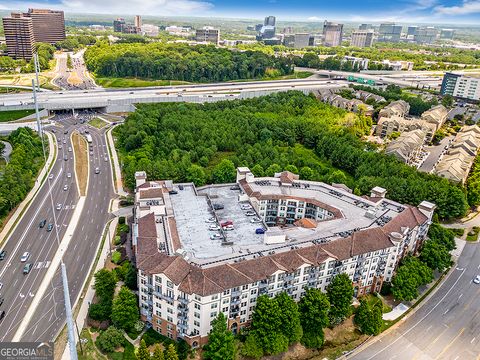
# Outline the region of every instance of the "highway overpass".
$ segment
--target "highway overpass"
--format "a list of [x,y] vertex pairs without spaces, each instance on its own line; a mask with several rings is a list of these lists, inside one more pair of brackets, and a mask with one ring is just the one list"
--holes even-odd
[[[60,91],[37,94],[39,107],[51,111],[97,108],[107,112],[131,111],[134,104],[141,103],[176,102],[195,102],[200,103],[224,100],[241,99],[256,97],[282,91],[297,90],[307,93],[320,89],[334,89],[349,86],[345,80],[316,79],[298,79],[274,81],[264,81],[192,85],[140,88],[116,89],[98,89],[78,91]],[[32,93],[0,95],[0,109],[5,110],[34,109]]]

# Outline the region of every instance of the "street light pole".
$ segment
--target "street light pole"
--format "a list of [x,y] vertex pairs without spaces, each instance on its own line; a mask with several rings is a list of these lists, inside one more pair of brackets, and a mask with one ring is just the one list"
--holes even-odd
[[73,320],[68,284],[66,269],[65,265],[62,260],[61,267],[62,280],[63,284],[64,298],[67,325],[68,335],[68,342],[70,353],[70,360],[78,360],[78,355],[77,355],[75,338]]

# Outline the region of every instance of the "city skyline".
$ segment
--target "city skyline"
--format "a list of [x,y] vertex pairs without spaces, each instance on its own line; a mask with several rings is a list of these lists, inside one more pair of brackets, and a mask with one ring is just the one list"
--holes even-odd
[[360,3],[349,0],[340,3],[319,4],[309,0],[294,4],[284,0],[274,0],[252,1],[243,2],[240,6],[232,0],[164,0],[161,5],[155,0],[148,0],[144,1],[136,0],[131,1],[121,0],[116,1],[110,0],[93,3],[89,0],[38,0],[34,1],[14,0],[4,4],[0,4],[0,10],[14,10],[27,7],[60,9],[70,13],[126,14],[130,14],[132,8],[136,8],[136,13],[154,16],[184,16],[244,18],[258,18],[267,13],[286,21],[291,20],[299,21],[322,22],[326,19],[336,21],[358,22],[375,20],[375,22],[388,21],[394,21],[406,23],[435,23],[476,24],[480,18],[480,1],[436,0],[402,0],[396,3],[388,4],[376,0],[365,3]]

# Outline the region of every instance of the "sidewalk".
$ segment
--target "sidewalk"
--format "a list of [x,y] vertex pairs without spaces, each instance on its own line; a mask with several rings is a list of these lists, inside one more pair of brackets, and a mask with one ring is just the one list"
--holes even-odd
[[10,218],[5,225],[3,229],[0,233],[0,245],[5,241],[6,241],[11,232],[15,229],[19,219],[23,213],[27,210],[29,206],[31,201],[35,196],[45,180],[55,159],[56,151],[55,142],[53,139],[53,135],[45,131],[49,142],[49,154],[46,163],[40,172],[38,176],[34,186],[27,195],[25,199],[18,205],[14,213]]
[[[81,302],[80,308],[78,312],[74,317],[80,333],[85,325],[85,321],[87,317],[90,304],[92,303],[95,293],[94,286],[94,279],[92,275],[87,286],[87,290]],[[96,265],[91,274],[93,274],[104,267],[108,256],[110,252],[110,243],[109,239],[113,239],[115,235],[115,231],[118,223],[118,218],[114,218],[110,223],[108,229],[110,236],[106,233],[102,249],[100,250],[100,254]],[[69,360],[69,349],[67,344],[63,353],[62,360]],[[77,333],[75,333],[77,344],[79,340]],[[74,311],[75,314],[75,308]]]
[[117,194],[121,196],[127,196],[128,194],[123,188],[121,172],[118,159],[117,152],[116,152],[113,138],[112,134],[114,127],[111,128],[106,131],[107,141],[113,162],[113,167],[112,171],[114,172],[114,176],[111,178],[114,178],[114,189]]

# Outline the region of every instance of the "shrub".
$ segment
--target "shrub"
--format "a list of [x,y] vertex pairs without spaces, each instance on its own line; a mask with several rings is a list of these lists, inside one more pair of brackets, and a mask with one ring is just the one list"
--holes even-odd
[[121,253],[118,251],[114,251],[112,255],[111,260],[114,264],[119,264],[121,260]]
[[118,222],[121,226],[121,224],[125,224],[125,217],[121,216],[121,218],[120,216]]
[[118,347],[123,344],[124,340],[125,340],[123,335],[121,331],[112,326],[109,327],[109,328],[100,334],[97,338],[95,343],[100,350],[107,353],[112,352]]
[[118,234],[116,237],[115,235],[114,241],[115,242],[113,242],[115,246],[117,246],[121,244],[121,238]]

